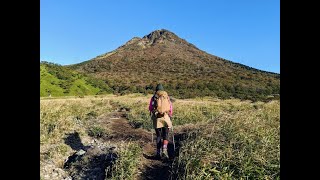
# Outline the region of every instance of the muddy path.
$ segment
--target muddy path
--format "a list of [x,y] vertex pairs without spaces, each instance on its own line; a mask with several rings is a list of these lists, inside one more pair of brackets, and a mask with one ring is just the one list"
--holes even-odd
[[169,137],[168,151],[169,157],[168,161],[155,158],[156,147],[155,138],[155,133],[149,132],[141,128],[136,128],[132,125],[129,122],[126,115],[129,111],[129,109],[123,108],[116,104],[112,104],[114,108],[114,111],[108,114],[101,116],[94,121],[102,127],[106,127],[112,131],[108,136],[103,137],[99,139],[94,139],[92,144],[80,147],[81,150],[69,157],[64,165],[65,169],[73,179],[93,179],[102,180],[106,178],[105,170],[111,166],[116,156],[112,151],[117,147],[109,147],[106,143],[122,141],[128,141],[138,143],[143,150],[143,156],[139,166],[139,171],[135,179],[141,180],[148,179],[153,179],[157,180],[170,178],[171,165],[174,159],[178,154],[180,141],[183,140],[183,133],[175,132],[175,141],[176,149],[174,149],[172,138],[172,132],[170,132]]

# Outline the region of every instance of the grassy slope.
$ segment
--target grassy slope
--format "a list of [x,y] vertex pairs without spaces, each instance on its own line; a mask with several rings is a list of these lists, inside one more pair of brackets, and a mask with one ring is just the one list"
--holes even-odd
[[111,91],[109,87],[105,85],[103,81],[95,79],[86,75],[81,74],[65,67],[49,63],[40,63],[40,95],[41,97],[45,96],[49,96],[50,93],[52,97],[53,96],[64,96],[69,95],[73,96],[82,95],[93,95],[103,93],[110,93]]

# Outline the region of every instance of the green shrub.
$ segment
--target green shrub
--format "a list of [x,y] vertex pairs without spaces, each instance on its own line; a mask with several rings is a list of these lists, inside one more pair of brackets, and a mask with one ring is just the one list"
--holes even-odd
[[99,126],[94,126],[90,128],[89,127],[88,134],[89,136],[97,138],[100,138],[106,135],[107,135],[105,129]]

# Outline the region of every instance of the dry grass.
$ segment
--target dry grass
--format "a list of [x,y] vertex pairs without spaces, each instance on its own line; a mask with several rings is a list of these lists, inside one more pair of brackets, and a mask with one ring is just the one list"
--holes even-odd
[[[247,102],[232,102],[227,111],[222,113],[213,120],[209,120],[207,125],[202,127],[194,126],[194,132],[188,134],[188,138],[181,145],[179,157],[175,159],[173,166],[173,175],[174,179],[263,179],[280,179],[280,123],[279,102],[275,101],[265,104],[258,103],[254,104]],[[224,106],[226,102],[221,102],[221,105]]]
[[84,133],[84,126],[88,119],[94,116],[97,116],[103,113],[107,113],[111,111],[111,107],[109,98],[103,98],[87,97],[87,98],[53,99],[40,100],[40,144],[55,144],[61,142],[62,138],[67,133],[71,132],[76,131],[82,134]]
[[[237,99],[223,100],[211,98],[198,98],[194,99],[177,100],[173,103],[174,113],[173,123],[176,128],[187,126],[192,130],[186,134],[188,138],[181,143],[179,155],[173,162],[172,178],[183,179],[279,179],[280,165],[280,101],[273,101],[266,103],[261,102],[241,101]],[[151,95],[131,94],[123,96],[94,96],[79,98],[41,99],[40,127],[41,163],[52,161],[58,167],[63,165],[63,160],[72,152],[71,148],[63,143],[65,134],[77,131],[84,142],[89,137],[87,133],[91,119],[101,114],[110,112],[111,108],[110,102],[114,102],[125,108],[130,109],[128,116],[130,122],[148,130],[152,129],[148,108]],[[139,165],[139,158],[141,158],[141,149],[132,144],[125,142],[118,152],[121,157],[112,171],[114,179],[132,179]]]
[[142,150],[138,143],[125,142],[121,142],[117,148],[118,149],[117,153],[119,157],[116,161],[116,163],[111,168],[107,168],[106,171],[107,177],[106,179],[118,180],[129,179],[133,179],[137,176],[139,164],[140,161],[141,163],[142,154]]
[[[180,179],[248,179],[279,179],[280,167],[280,101],[272,101],[268,103],[261,102],[241,101],[237,99],[222,100],[211,98],[198,98],[196,99],[177,100],[173,103],[174,107],[174,116],[173,120],[174,126],[178,127],[181,125],[190,127],[195,131],[188,134],[189,138],[182,143],[179,157],[174,160],[172,177]],[[142,127],[150,130],[152,128],[148,113],[148,107],[150,96],[128,95],[126,96],[116,97],[116,101],[124,107],[130,108],[129,120],[136,124],[141,124]]]

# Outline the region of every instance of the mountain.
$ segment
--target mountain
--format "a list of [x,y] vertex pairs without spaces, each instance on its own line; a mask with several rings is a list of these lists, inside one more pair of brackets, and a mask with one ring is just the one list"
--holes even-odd
[[164,29],[154,31],[143,37],[134,37],[126,43],[113,51],[100,55],[90,60],[77,64],[66,66],[82,73],[88,74],[105,81],[112,88],[115,93],[144,92],[151,93],[156,84],[161,82],[168,91],[174,96],[186,98],[200,96],[217,96],[221,98],[228,98],[232,97],[244,99],[261,100],[273,94],[280,94],[280,74],[263,71],[230,61],[214,55],[209,54],[199,49],[194,45],[179,37],[176,34]]
[[92,95],[106,93],[111,93],[112,89],[106,85],[104,81],[89,76],[75,71],[66,67],[52,63],[46,62],[40,62],[40,96],[64,96],[71,95],[75,96],[88,95]]

